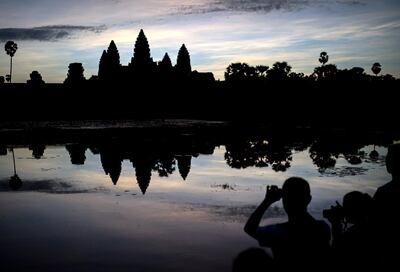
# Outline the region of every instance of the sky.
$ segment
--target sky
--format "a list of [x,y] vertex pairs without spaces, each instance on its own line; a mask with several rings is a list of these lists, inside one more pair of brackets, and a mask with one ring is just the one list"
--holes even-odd
[[[86,79],[97,74],[99,60],[104,49],[114,40],[119,50],[122,64],[127,65],[133,55],[133,48],[140,29],[144,30],[149,42],[153,59],[158,62],[167,51],[175,65],[179,47],[184,43],[190,52],[192,68],[201,72],[213,72],[215,77],[222,80],[226,67],[232,62],[245,62],[251,65],[265,65],[270,66],[277,61],[287,61],[294,71],[310,74],[318,64],[319,52],[328,51],[329,61],[342,69],[358,66],[364,68],[367,73],[372,73],[370,69],[374,61],[382,64],[382,73],[388,73],[400,78],[400,1],[396,0],[201,0],[68,0],[0,0],[0,43],[4,44],[10,39],[18,44],[18,50],[13,59],[13,82],[26,82],[33,70],[39,71],[46,82],[62,82],[66,77],[69,63],[80,62],[84,65]],[[3,49],[0,53],[0,76],[8,74],[10,58]]]

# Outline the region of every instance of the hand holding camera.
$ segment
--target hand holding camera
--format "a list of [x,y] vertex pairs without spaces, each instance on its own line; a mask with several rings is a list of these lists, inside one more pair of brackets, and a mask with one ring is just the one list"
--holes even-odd
[[327,219],[329,222],[334,223],[339,223],[343,221],[345,216],[344,214],[344,210],[342,205],[336,201],[336,205],[330,207],[332,208],[323,210],[323,217]]
[[274,185],[270,186],[267,186],[265,201],[267,201],[271,203],[273,203],[280,200],[282,197],[282,189],[278,188],[278,186]]

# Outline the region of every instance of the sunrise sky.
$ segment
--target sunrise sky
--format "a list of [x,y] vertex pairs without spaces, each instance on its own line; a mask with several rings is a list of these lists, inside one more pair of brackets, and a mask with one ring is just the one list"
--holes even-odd
[[[110,41],[114,40],[119,50],[122,64],[127,65],[132,57],[134,44],[140,29],[143,28],[150,44],[152,57],[156,61],[161,59],[164,53],[168,51],[174,65],[180,45],[185,43],[191,55],[192,68],[202,72],[209,71],[213,72],[216,78],[222,79],[225,68],[232,62],[246,62],[252,65],[271,65],[277,61],[287,61],[295,71],[310,74],[318,64],[318,56],[321,51],[327,51],[330,57],[330,63],[337,64],[340,69],[362,66],[369,74],[372,63],[381,62],[384,72],[400,78],[400,1],[396,0],[239,0],[139,0],[0,0],[0,42],[4,45],[9,39],[15,41],[19,48],[14,58],[13,82],[26,82],[31,71],[38,70],[46,82],[61,82],[66,78],[68,64],[72,62],[83,62],[86,78],[97,74],[99,60],[103,50],[107,48]],[[0,76],[6,75],[9,70],[9,58],[3,49],[0,54]]]

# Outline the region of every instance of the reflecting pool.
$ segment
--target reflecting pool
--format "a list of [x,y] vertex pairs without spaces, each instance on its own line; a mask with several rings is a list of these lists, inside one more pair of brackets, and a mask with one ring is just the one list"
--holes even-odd
[[[0,229],[0,253],[3,259],[1,271],[231,271],[233,258],[240,252],[258,244],[243,232],[243,226],[248,217],[264,197],[266,185],[282,185],[286,178],[299,175],[310,182],[313,198],[308,210],[314,216],[322,219],[322,210],[328,208],[350,191],[357,190],[373,195],[377,187],[392,179],[385,169],[385,158],[388,145],[398,138],[375,134],[339,132],[319,133],[304,131],[277,133],[262,132],[241,134],[230,131],[221,133],[215,131],[143,132],[122,130],[109,132],[102,130],[91,131],[75,130],[67,133],[30,137],[3,136],[0,148]],[[286,220],[280,201],[264,217],[264,224]],[[14,175],[14,155],[15,171],[21,180],[21,184],[11,184],[10,177]]]

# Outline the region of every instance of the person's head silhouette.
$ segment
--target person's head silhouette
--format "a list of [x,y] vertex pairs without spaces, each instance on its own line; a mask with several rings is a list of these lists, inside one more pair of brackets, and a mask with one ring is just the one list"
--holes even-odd
[[344,215],[348,223],[356,224],[363,222],[367,219],[372,207],[372,197],[368,194],[357,191],[353,191],[346,194],[343,198],[343,205]]
[[288,216],[303,214],[307,212],[307,207],[311,200],[310,186],[307,181],[301,178],[297,177],[291,177],[284,182],[282,189],[282,196],[283,206]]
[[392,174],[394,180],[399,178],[400,170],[400,166],[399,168],[400,162],[400,144],[394,144],[389,146],[388,151],[386,158],[386,165],[388,173]]

